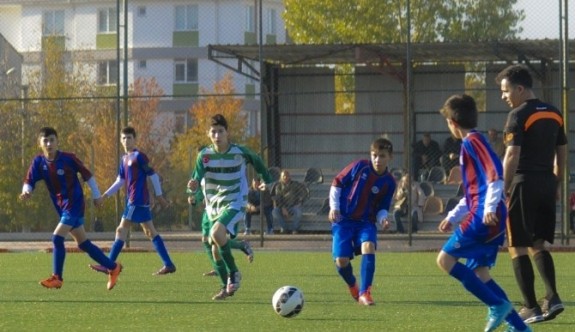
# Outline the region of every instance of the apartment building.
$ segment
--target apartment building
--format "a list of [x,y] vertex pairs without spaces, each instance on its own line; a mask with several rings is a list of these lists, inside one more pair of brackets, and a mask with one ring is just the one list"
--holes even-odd
[[[94,63],[93,77],[96,84],[104,86],[116,86],[126,75],[128,84],[139,78],[155,78],[167,97],[162,99],[160,106],[162,111],[173,112],[184,127],[187,122],[186,111],[191,105],[201,86],[209,89],[230,70],[208,59],[207,46],[211,44],[255,44],[258,40],[258,23],[262,21],[263,39],[265,44],[281,44],[286,42],[285,27],[282,18],[283,0],[199,0],[175,1],[124,0],[128,1],[76,0],[0,0],[0,34],[23,56],[22,73],[38,66],[38,55],[48,37],[72,54],[83,54]],[[254,132],[258,127],[259,103],[252,94],[257,91],[257,82],[247,77],[234,73],[234,85],[238,94],[247,93],[245,108],[250,120],[250,131]],[[127,44],[127,75],[123,72],[123,60],[117,61],[117,47],[119,43],[122,55]],[[262,10],[261,20],[256,12],[261,1]]]

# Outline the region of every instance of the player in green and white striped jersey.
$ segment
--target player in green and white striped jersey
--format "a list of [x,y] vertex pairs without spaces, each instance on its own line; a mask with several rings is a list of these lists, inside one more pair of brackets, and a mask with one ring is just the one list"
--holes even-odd
[[218,246],[220,254],[224,261],[228,275],[227,286],[219,292],[224,296],[232,296],[240,286],[241,276],[235,263],[228,240],[227,233],[235,236],[236,224],[244,218],[247,195],[249,188],[246,171],[247,164],[252,164],[256,171],[267,184],[271,183],[271,178],[263,161],[258,155],[246,147],[230,143],[227,121],[223,115],[217,113],[211,119],[208,135],[212,144],[202,149],[198,155],[194,171],[188,185],[188,192],[194,195],[200,186],[200,180],[204,180],[205,190],[206,210],[208,217],[213,224],[210,233],[211,240]]

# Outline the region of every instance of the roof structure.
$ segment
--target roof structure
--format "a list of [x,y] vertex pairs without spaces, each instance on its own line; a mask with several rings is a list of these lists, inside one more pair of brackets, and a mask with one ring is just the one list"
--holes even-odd
[[[401,64],[406,62],[408,49],[412,62],[436,64],[462,62],[479,62],[504,63],[516,61],[529,63],[554,62],[560,62],[562,57],[561,41],[557,39],[545,39],[541,40],[519,40],[463,42],[413,43],[409,45],[405,43],[385,44],[359,44],[303,45],[290,44],[278,45],[265,45],[261,47],[262,58],[265,63],[280,65],[330,65],[347,63],[362,64]],[[209,58],[214,61],[243,74],[257,79],[259,73],[251,63],[260,59],[260,47],[256,45],[209,45]],[[569,40],[569,61],[575,60],[575,41]],[[230,60],[237,60],[237,66],[230,65]]]

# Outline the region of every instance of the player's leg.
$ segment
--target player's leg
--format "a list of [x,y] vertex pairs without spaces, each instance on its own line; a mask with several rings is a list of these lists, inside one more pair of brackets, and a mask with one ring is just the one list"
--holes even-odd
[[154,275],[163,275],[172,273],[176,272],[176,267],[172,261],[164,242],[160,234],[156,230],[152,220],[149,220],[140,224],[144,232],[151,241],[156,251],[160,257],[163,263],[163,267],[161,269],[154,273]]
[[[466,265],[475,272],[475,273],[484,284],[500,298],[508,302],[510,302],[505,292],[492,278],[490,274],[490,270],[495,264],[499,248],[499,245],[485,246],[484,255],[475,259],[468,259]],[[513,308],[505,319],[508,325],[514,329],[513,331],[530,331],[517,312]],[[491,317],[494,313],[490,310],[487,317]]]
[[371,296],[371,288],[373,281],[375,270],[375,253],[377,242],[377,229],[374,223],[367,222],[363,222],[357,226],[359,227],[358,232],[358,237],[353,241],[357,243],[361,243],[361,250],[362,258],[360,275],[361,277],[361,284],[359,290],[359,303],[366,305],[373,305],[375,304]]
[[337,272],[342,278],[348,287],[351,295],[354,300],[357,301],[359,297],[359,289],[357,285],[357,281],[354,275],[352,265],[350,261],[354,254],[353,241],[353,229],[351,223],[344,221],[340,221],[340,222],[332,224],[332,254]]
[[465,258],[474,257],[478,251],[485,250],[484,246],[471,239],[464,238],[458,235],[458,233],[454,233],[442,248],[437,258],[437,265],[445,272],[459,281],[465,289],[481,301],[488,306],[491,313],[485,331],[492,331],[499,326],[511,311],[513,309],[511,303],[502,299],[484,284],[482,280],[478,277],[472,269],[458,261],[459,258]]
[[538,214],[537,210],[538,202],[534,200],[533,192],[525,182],[523,177],[515,177],[512,184],[508,207],[508,222],[507,227],[508,251],[511,257],[513,269],[516,281],[523,298],[523,306],[519,309],[519,314],[526,323],[536,323],[544,320],[543,314],[541,308],[537,302],[535,290],[535,282],[534,269],[529,255],[528,248],[533,246],[534,223],[535,221],[532,217]]
[[95,261],[107,269],[108,278],[107,289],[110,290],[114,288],[117,282],[119,275],[122,270],[122,266],[119,262],[115,262],[105,255],[103,251],[99,247],[95,245],[87,238],[83,223],[83,218],[79,218],[75,226],[70,231],[70,233],[81,250],[85,252]]
[[66,252],[64,243],[66,235],[68,234],[72,227],[72,226],[64,223],[66,219],[62,218],[60,222],[55,229],[52,236],[53,253],[52,256],[52,275],[48,278],[39,282],[41,285],[47,288],[55,288],[57,289],[62,287],[63,279],[63,268],[65,260]]
[[214,243],[218,246],[219,252],[224,262],[228,274],[227,291],[231,296],[240,287],[241,275],[237,267],[232,253],[230,244],[228,240],[227,233],[229,233],[234,237],[236,230],[236,224],[243,219],[244,212],[233,209],[229,209],[224,211],[218,220],[213,223],[210,233],[210,235]]
[[539,206],[538,213],[534,219],[535,227],[535,231],[533,247],[530,250],[530,254],[533,258],[534,263],[545,286],[546,293],[541,307],[545,321],[553,319],[564,310],[564,306],[557,292],[556,277],[554,261],[551,254],[545,247],[545,242],[554,243],[556,220],[556,200],[557,184],[555,176],[551,174],[546,175],[541,175],[541,179],[536,182],[540,185],[535,188],[529,188],[533,191],[537,190]]

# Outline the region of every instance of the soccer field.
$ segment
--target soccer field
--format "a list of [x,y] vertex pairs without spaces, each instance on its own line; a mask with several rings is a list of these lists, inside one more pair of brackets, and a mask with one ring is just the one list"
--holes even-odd
[[[67,253],[63,287],[58,290],[43,289],[37,282],[49,276],[51,269],[51,253],[9,253],[0,255],[0,267],[3,272],[0,278],[0,331],[81,331],[86,330],[113,331],[337,331],[483,331],[487,311],[485,307],[472,297],[452,278],[444,274],[435,266],[435,253],[378,253],[375,278],[372,292],[376,305],[372,307],[364,307],[355,303],[335,270],[329,252],[256,252],[254,264],[247,263],[243,254],[236,252],[235,256],[243,275],[241,287],[235,296],[220,302],[211,301],[211,297],[219,288],[216,278],[201,276],[211,268],[204,253],[196,251],[187,253],[177,252],[172,255],[179,270],[174,274],[158,277],[151,274],[162,265],[156,253],[123,253],[120,257],[124,270],[116,287],[111,291],[106,290],[106,275],[91,271],[87,266],[91,261],[86,254]],[[558,287],[567,310],[553,321],[533,325],[534,331],[575,331],[575,317],[571,311],[575,298],[575,268],[572,253],[555,253]],[[289,319],[276,315],[271,306],[271,298],[276,289],[284,285],[295,285],[304,292],[305,307],[299,316]],[[512,273],[510,261],[506,253],[501,253],[493,274],[516,304],[520,298]],[[543,285],[537,280],[537,295],[544,296]],[[359,258],[353,261],[355,273],[359,272]]]

